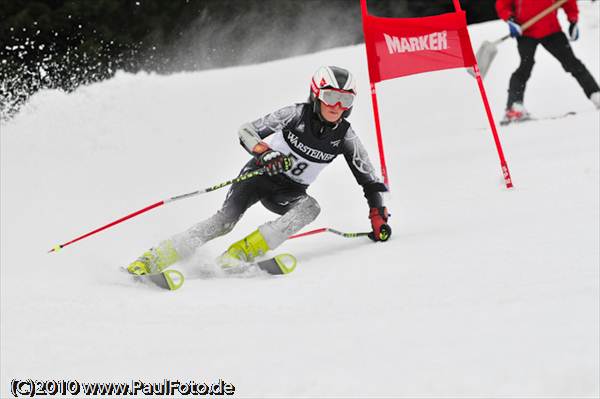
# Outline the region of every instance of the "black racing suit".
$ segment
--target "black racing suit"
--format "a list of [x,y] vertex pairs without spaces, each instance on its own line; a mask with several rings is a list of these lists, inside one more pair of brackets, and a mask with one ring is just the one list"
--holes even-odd
[[[339,155],[343,154],[356,180],[362,187],[370,207],[382,207],[381,192],[388,191],[374,173],[374,169],[362,144],[348,122],[343,119],[338,123],[334,124],[322,121],[312,110],[312,104],[303,103],[281,109],[249,124],[242,126],[239,132],[241,145],[251,154],[253,147],[261,141],[272,138],[269,144],[272,149],[277,150],[286,155],[290,154],[294,160],[294,165],[291,170],[281,175],[271,176],[264,175],[256,180],[232,187],[225,203],[225,207],[231,206],[245,208],[260,200],[267,209],[279,214],[284,214],[296,200],[305,195],[306,188],[313,182],[321,171]],[[259,167],[255,160],[250,160],[241,172],[242,174]]]
[[[289,171],[273,176],[263,175],[237,183],[232,185],[223,204],[222,209],[210,218],[173,237],[175,247],[180,255],[184,257],[198,246],[230,231],[248,208],[259,201],[268,209],[282,216],[275,220],[262,224],[259,229],[272,250],[315,219],[320,211],[317,201],[306,193],[307,187],[316,179],[317,175],[339,155],[343,154],[349,167],[357,181],[363,188],[369,207],[383,207],[381,192],[387,191],[386,187],[377,177],[364,147],[348,122],[344,119],[335,124],[323,121],[312,109],[312,103],[303,103],[283,108],[242,126],[238,132],[241,144],[251,154],[254,147],[264,140],[270,148],[291,156],[295,160],[293,166]],[[261,167],[253,157],[239,173],[243,174]]]

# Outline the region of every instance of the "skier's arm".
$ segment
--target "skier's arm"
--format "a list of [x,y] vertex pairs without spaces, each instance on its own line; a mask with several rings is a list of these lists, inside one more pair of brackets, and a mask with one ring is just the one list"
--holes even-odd
[[247,123],[242,125],[238,131],[240,143],[252,156],[263,153],[269,147],[262,140],[262,138],[258,132],[254,127],[252,123]]
[[291,124],[296,122],[301,116],[301,106],[293,105],[278,110],[252,122],[242,125],[238,131],[240,143],[251,155],[255,156],[260,155],[269,149],[267,144],[262,140],[277,131],[282,129]]
[[514,0],[496,0],[496,10],[499,17],[500,18],[505,21],[508,21],[511,17],[515,17],[515,15],[513,15],[514,4]]
[[362,187],[370,209],[369,214],[369,218],[371,222],[372,230],[368,237],[375,241],[387,241],[390,237],[392,232],[391,228],[387,223],[389,216],[388,210],[383,204],[382,192],[388,191],[386,186],[382,183],[374,173],[374,169],[369,159],[367,152],[358,137],[350,127],[346,134],[343,146],[343,153],[350,168],[357,181]]
[[387,188],[375,174],[375,170],[370,160],[367,152],[356,133],[350,127],[347,131],[343,145],[343,154],[358,184],[362,185],[365,198],[366,198],[370,208],[378,208],[383,207],[383,201],[381,193],[388,191]]
[[579,12],[576,0],[569,0],[564,4],[563,3],[562,7],[565,12],[567,16],[568,21],[572,24],[578,22],[578,18]]

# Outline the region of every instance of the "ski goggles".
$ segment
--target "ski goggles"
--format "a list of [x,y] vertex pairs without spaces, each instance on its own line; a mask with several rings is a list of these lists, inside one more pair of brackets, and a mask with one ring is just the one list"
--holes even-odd
[[355,94],[351,92],[345,91],[338,89],[329,88],[325,89],[320,89],[317,98],[327,105],[332,106],[339,104],[343,110],[347,110],[352,107],[355,96]]

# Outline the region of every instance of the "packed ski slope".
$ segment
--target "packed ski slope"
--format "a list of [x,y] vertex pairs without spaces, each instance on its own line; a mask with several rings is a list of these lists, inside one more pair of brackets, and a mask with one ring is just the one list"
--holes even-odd
[[[395,234],[384,244],[323,234],[289,241],[277,251],[295,253],[300,263],[295,272],[285,277],[225,278],[214,271],[210,261],[229,245],[274,216],[259,205],[251,209],[231,234],[208,244],[190,262],[176,267],[188,277],[180,291],[166,292],[135,283],[119,270],[152,245],[212,214],[224,199],[226,189],[159,208],[50,255],[48,249],[161,199],[205,187],[234,177],[248,157],[236,139],[237,126],[275,109],[307,98],[311,73],[321,64],[349,67],[360,81],[360,95],[350,120],[378,165],[364,46],[354,46],[260,65],[167,76],[118,74],[114,79],[67,94],[55,91],[39,92],[16,118],[1,128],[1,397],[9,397],[11,379],[77,379],[81,381],[160,381],[164,378],[213,382],[220,378],[234,384],[240,397],[350,397],[354,396],[455,397],[597,397],[599,393],[599,115],[577,85],[543,49],[538,50],[536,66],[526,94],[526,104],[535,116],[548,116],[576,110],[578,115],[499,129],[516,188],[505,189],[497,156],[475,81],[463,70],[443,71],[385,82],[377,86],[392,193],[386,197]],[[330,227],[345,231],[368,231],[367,204],[342,158],[325,171],[308,192],[319,201],[323,212],[309,228]],[[580,2],[582,38],[573,45],[576,53],[598,79],[600,3]],[[485,82],[496,118],[502,114],[509,75],[519,61],[513,41],[504,42]],[[474,47],[505,34],[501,21],[470,27]]]

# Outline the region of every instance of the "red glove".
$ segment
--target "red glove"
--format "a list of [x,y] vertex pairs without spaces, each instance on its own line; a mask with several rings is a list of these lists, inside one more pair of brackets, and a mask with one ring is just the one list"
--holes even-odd
[[389,214],[386,207],[381,207],[379,208],[371,208],[370,210],[369,217],[371,221],[372,231],[368,236],[374,241],[386,241],[390,238],[392,231],[391,227],[386,223],[390,215]]

